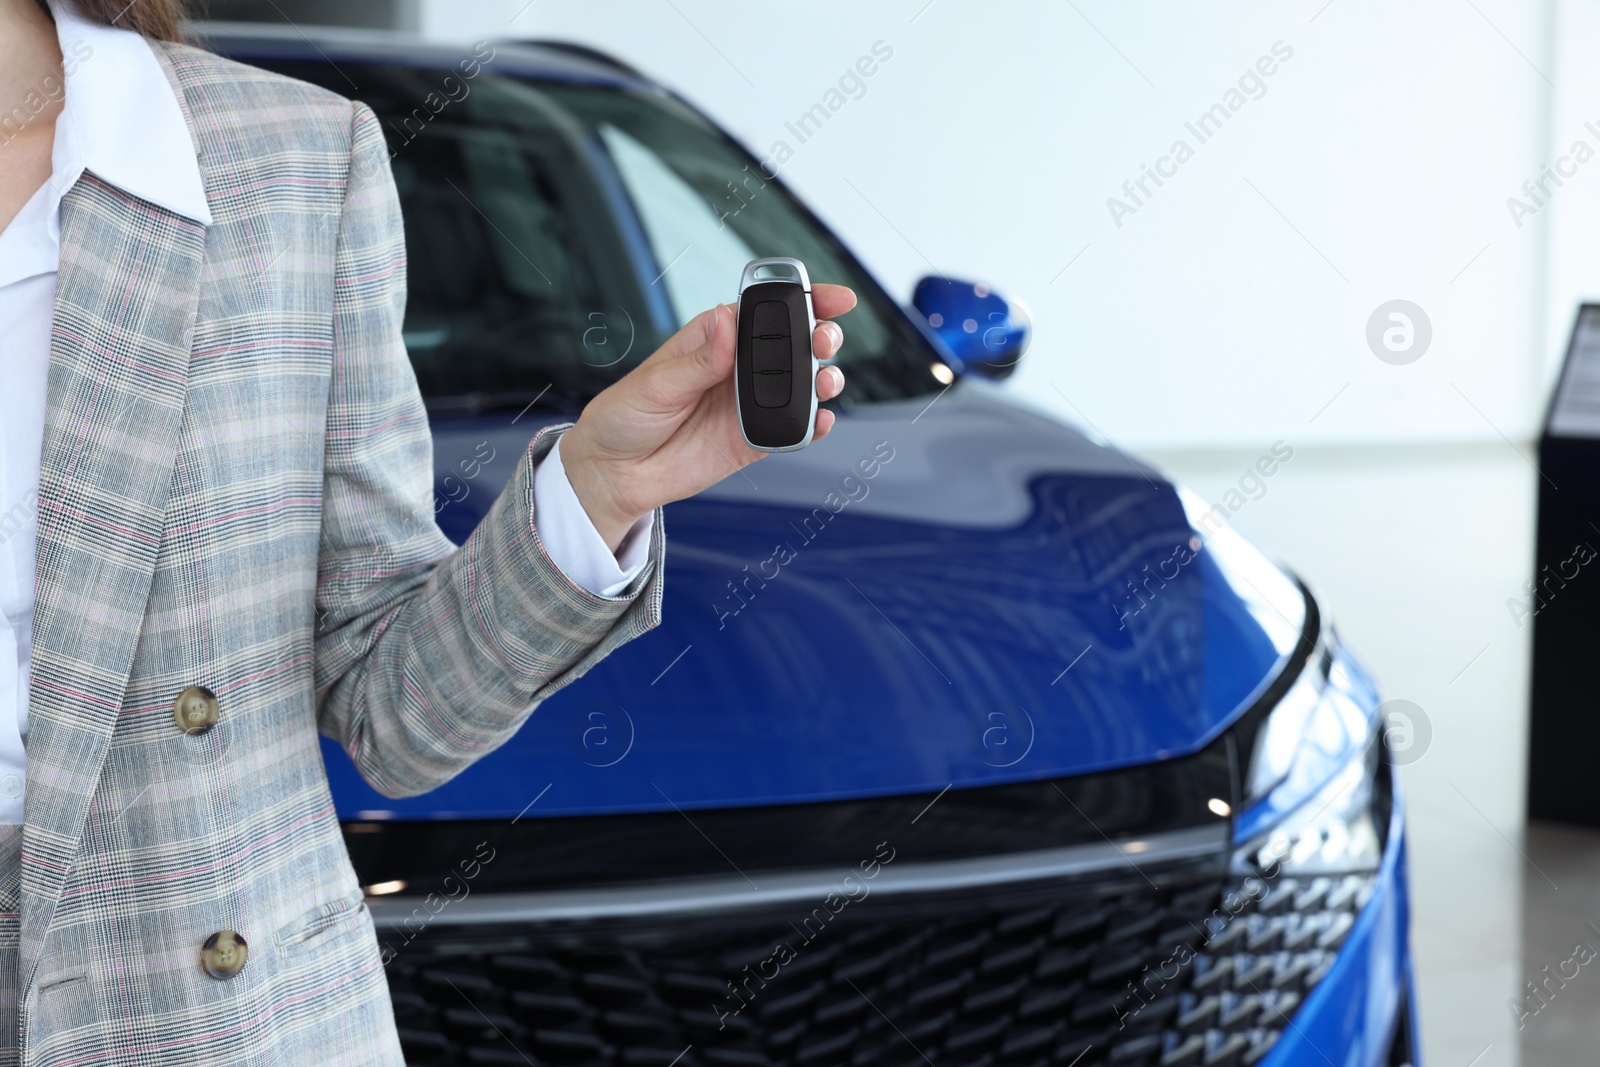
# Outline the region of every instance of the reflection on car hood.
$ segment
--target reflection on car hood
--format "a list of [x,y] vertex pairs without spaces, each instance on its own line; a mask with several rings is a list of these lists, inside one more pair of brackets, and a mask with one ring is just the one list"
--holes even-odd
[[[664,622],[543,704],[516,737],[454,781],[424,797],[392,802],[364,786],[343,755],[330,748],[329,768],[346,818],[484,818],[517,816],[535,798],[544,815],[750,805],[919,792],[1092,772],[1189,754],[1216,736],[1280,668],[1303,622],[1304,604],[1295,585],[1225,526],[1201,541],[1177,489],[1156,472],[986,388],[964,384],[935,400],[868,406],[840,419],[829,439],[801,452],[773,457],[668,510]],[[490,441],[499,456],[517,456],[533,428],[496,417],[435,424],[436,465],[442,475]],[[467,498],[441,512],[441,524],[458,539],[477,521],[513,464],[499,460],[485,465]]]

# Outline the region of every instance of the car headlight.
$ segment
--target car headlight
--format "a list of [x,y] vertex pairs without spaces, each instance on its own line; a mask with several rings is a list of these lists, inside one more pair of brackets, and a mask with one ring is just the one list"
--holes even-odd
[[1375,870],[1381,861],[1387,823],[1387,790],[1375,691],[1364,673],[1340,647],[1330,632],[1258,731],[1248,768],[1246,802],[1235,825],[1236,865],[1242,872],[1277,871],[1296,876],[1340,875]]

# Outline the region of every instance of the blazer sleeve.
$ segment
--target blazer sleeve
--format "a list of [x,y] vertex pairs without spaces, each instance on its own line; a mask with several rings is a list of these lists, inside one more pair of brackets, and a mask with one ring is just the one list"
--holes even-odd
[[615,647],[657,625],[661,609],[664,534],[661,513],[655,514],[648,561],[621,596],[594,595],[566,578],[540,544],[533,494],[533,470],[567,425],[542,430],[523,454],[498,458],[517,465],[504,492],[466,544],[456,550],[434,524],[431,436],[424,408],[400,334],[406,298],[404,230],[384,137],[370,108],[354,104],[351,167],[337,235],[330,392],[327,412],[323,512],[316,592],[315,678],[319,731],[340,743],[370,785],[390,797],[413,796],[439,786],[508,739],[542,699],[578,678]]

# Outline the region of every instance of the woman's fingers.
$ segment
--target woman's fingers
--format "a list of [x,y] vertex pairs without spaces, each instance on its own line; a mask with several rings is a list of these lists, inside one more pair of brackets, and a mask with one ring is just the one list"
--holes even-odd
[[828,434],[835,422],[835,417],[833,412],[824,409],[818,411],[813,436],[813,443],[823,438]]
[[838,324],[830,321],[823,321],[818,324],[813,334],[812,343],[813,352],[819,360],[826,361],[836,356],[843,344],[843,330]]
[[731,375],[734,361],[735,312],[731,305],[718,305],[689,322],[637,369],[617,384],[625,385],[639,414],[679,411],[696,402],[705,391],[718,385]]
[[828,319],[843,315],[854,307],[857,301],[855,293],[848,287],[834,284],[814,283],[811,291],[813,310],[818,319]]
[[[733,305],[718,305],[686,324],[632,375],[623,378],[618,398],[637,415],[675,414],[697,402],[702,395],[731,377],[734,358],[735,315]],[[830,361],[840,352],[844,338],[842,327],[825,317],[847,312],[856,303],[854,293],[848,287],[818,283],[813,288],[813,306],[820,320],[812,336],[813,352],[820,361]],[[839,395],[844,385],[843,373],[835,368],[823,368],[817,376],[818,397],[825,402]]]

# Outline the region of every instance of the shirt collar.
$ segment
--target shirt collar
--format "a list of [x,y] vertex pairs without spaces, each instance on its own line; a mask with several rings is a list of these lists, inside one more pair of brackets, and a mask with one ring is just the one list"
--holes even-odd
[[58,119],[53,161],[55,176],[74,182],[83,169],[133,195],[207,226],[212,222],[193,138],[172,86],[148,42],[136,32],[99,25],[83,18],[70,0],[49,0],[64,61],[65,101]]

